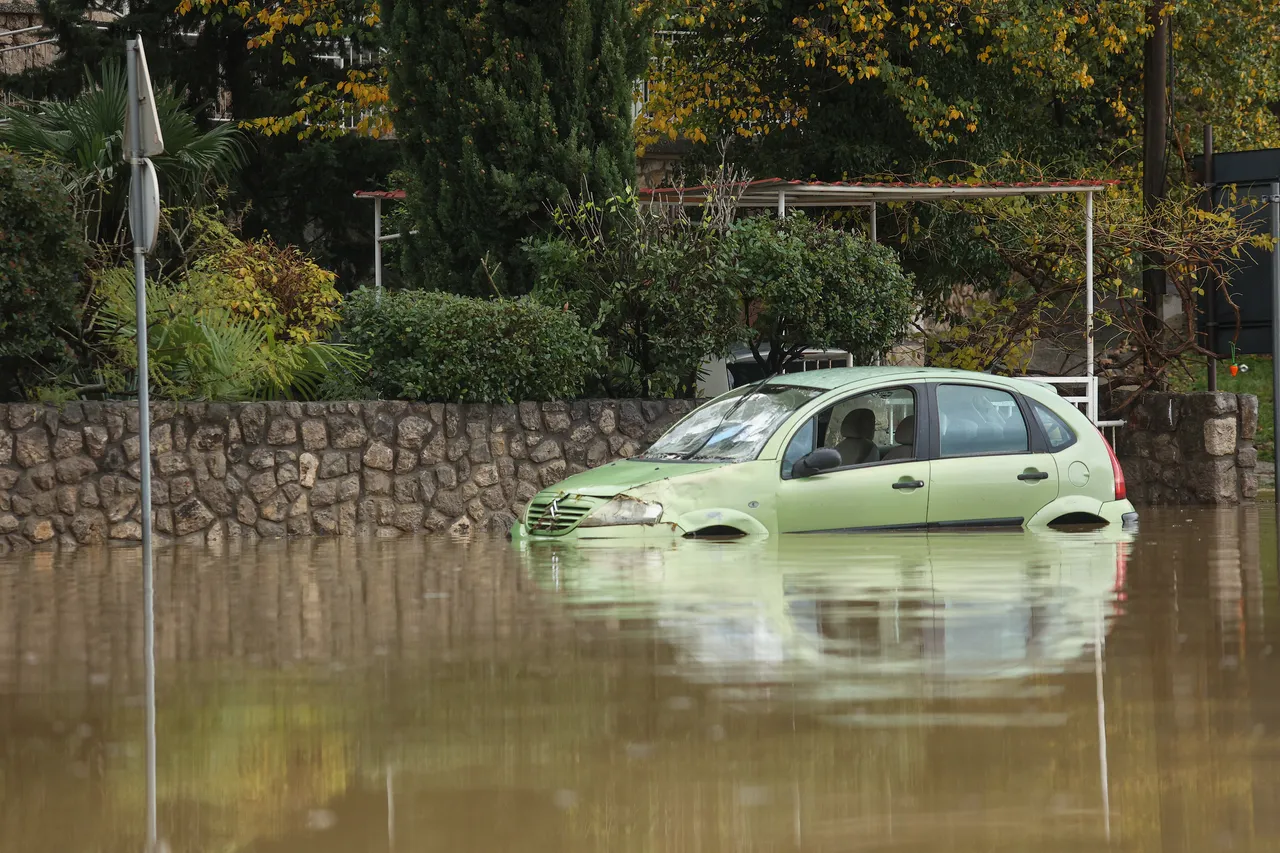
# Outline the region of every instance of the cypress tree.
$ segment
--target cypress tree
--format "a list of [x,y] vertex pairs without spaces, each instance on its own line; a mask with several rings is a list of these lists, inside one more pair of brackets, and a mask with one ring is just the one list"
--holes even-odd
[[408,280],[424,287],[473,294],[518,294],[528,289],[530,275],[519,244],[546,220],[548,207],[586,189],[600,199],[616,193],[635,178],[635,146],[630,126],[633,84],[647,62],[648,29],[624,0],[391,0],[388,28],[391,55],[390,82],[394,120],[404,159],[409,220],[419,233],[405,241],[405,270]]

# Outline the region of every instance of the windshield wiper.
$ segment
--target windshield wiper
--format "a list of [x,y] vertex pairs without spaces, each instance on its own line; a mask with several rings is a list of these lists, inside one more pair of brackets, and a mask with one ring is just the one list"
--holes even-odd
[[744,392],[724,414],[714,428],[708,432],[707,436],[699,446],[682,457],[687,460],[691,458],[702,450],[717,434],[726,421],[745,401],[749,397],[756,393],[774,377],[770,376],[763,379],[754,384],[749,390]]

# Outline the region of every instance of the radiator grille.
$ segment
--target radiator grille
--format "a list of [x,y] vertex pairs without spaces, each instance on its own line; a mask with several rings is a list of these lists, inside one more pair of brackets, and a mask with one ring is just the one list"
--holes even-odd
[[551,494],[539,494],[532,499],[526,513],[526,528],[530,533],[548,535],[563,534],[573,529],[596,506],[597,502],[576,496],[568,497]]

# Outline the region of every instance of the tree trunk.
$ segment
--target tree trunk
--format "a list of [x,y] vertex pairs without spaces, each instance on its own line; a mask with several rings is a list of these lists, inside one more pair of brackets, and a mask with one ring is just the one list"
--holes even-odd
[[[1169,21],[1161,13],[1164,4],[1156,3],[1147,7],[1147,21],[1153,28],[1144,46],[1144,135],[1143,158],[1143,210],[1150,216],[1165,195],[1165,188],[1168,114],[1166,101],[1169,34]],[[1165,288],[1165,274],[1162,254],[1150,251],[1145,257],[1145,268],[1143,274],[1143,298],[1147,310],[1146,327],[1151,334],[1159,330],[1159,314]]]

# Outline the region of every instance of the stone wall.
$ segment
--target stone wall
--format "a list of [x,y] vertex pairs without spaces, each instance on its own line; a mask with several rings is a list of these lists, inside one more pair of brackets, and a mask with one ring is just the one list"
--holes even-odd
[[1256,452],[1254,445],[1258,421],[1258,397],[1221,392],[1187,394],[1145,394],[1123,416],[1128,423],[1116,434],[1116,451],[1125,474],[1129,496],[1135,503],[1234,504],[1257,497]]
[[[638,452],[694,406],[692,401],[605,400],[513,405],[454,405],[393,402],[202,404],[152,403],[154,529],[159,543],[175,539],[192,542],[292,535],[373,534],[388,536],[440,530],[506,530],[536,491],[572,473]],[[140,540],[138,409],[134,403],[85,403],[62,406],[0,405],[0,550]]]

